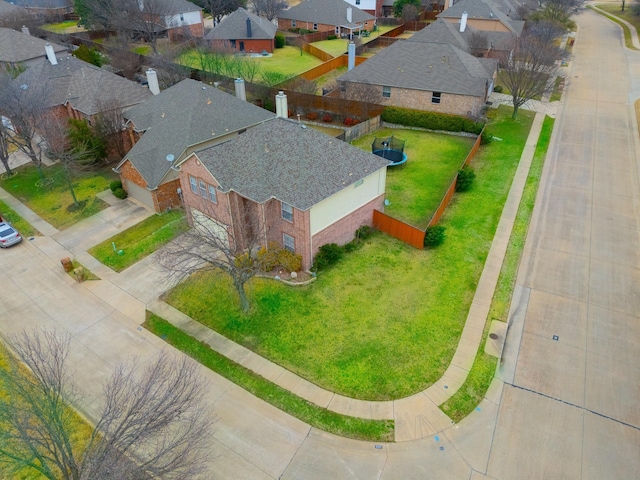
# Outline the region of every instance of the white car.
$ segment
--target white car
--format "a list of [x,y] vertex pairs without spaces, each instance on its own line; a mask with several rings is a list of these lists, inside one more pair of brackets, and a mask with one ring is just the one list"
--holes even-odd
[[6,248],[10,246],[14,245],[22,241],[22,237],[18,231],[9,224],[5,222],[0,222],[0,248]]

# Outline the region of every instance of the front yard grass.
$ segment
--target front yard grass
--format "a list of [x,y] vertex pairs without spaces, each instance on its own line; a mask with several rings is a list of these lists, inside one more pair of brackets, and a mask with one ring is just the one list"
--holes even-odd
[[[159,215],[154,215],[118,234],[91,248],[88,252],[105,265],[118,272],[123,270],[159,249],[180,234],[186,231],[189,227],[182,210],[173,210]],[[117,254],[120,250],[124,251],[122,255]],[[114,252],[113,242],[117,246]]]
[[391,204],[385,207],[386,214],[422,229],[426,228],[428,223],[473,145],[475,138],[411,130],[395,129],[382,129],[353,141],[353,145],[370,152],[372,143],[375,137],[387,137],[393,135],[406,141],[405,150],[408,160],[405,166],[387,169],[386,197]]
[[20,233],[24,238],[29,237],[40,233],[10,207],[4,202],[0,200],[0,216],[6,221],[12,224]]
[[168,302],[196,320],[326,389],[351,397],[368,400],[386,400],[406,397],[424,389],[441,377],[454,353],[516,168],[534,115],[526,110],[514,122],[509,108],[500,107],[498,117],[489,127],[489,132],[505,140],[482,147],[486,151],[474,161],[477,177],[471,191],[456,196],[443,220],[447,230],[447,241],[435,250],[417,250],[381,233],[373,235],[359,250],[348,255],[338,264],[318,276],[318,281],[308,286],[294,289],[267,279],[255,278],[247,285],[253,310],[243,315],[229,278],[218,272],[196,274],[165,295]]
[[394,422],[390,420],[370,420],[342,415],[313,404],[270,382],[263,377],[221,355],[161,318],[148,312],[144,327],[180,350],[186,353],[200,363],[243,388],[256,396],[312,426],[337,435],[368,441],[394,441]]
[[76,197],[83,207],[78,210],[73,210],[73,201],[61,167],[57,165],[42,168],[46,181],[42,183],[38,169],[34,166],[29,164],[15,169],[16,175],[0,180],[0,186],[9,193],[17,198],[42,218],[57,228],[61,230],[108,207],[109,206],[95,195],[110,188],[110,182],[117,177],[114,173],[106,169],[98,170],[72,180]]
[[483,333],[483,337],[472,368],[464,383],[456,393],[440,407],[453,421],[458,422],[472,412],[484,397],[494,376],[498,359],[485,353],[484,348],[490,325],[492,320],[507,321],[512,296],[517,276],[518,270],[539,185],[543,167],[555,119],[547,116],[544,121],[516,217],[492,302]]

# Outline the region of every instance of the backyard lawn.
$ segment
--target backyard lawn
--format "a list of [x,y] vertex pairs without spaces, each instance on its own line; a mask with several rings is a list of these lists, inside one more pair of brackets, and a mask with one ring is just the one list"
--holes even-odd
[[487,153],[474,162],[477,178],[471,191],[456,196],[441,222],[446,228],[447,240],[435,250],[417,250],[381,233],[376,234],[332,268],[319,274],[318,281],[306,287],[293,289],[266,279],[254,279],[247,286],[253,309],[243,315],[229,278],[222,274],[213,272],[195,275],[169,293],[166,300],[196,320],[326,389],[351,397],[372,400],[385,400],[405,397],[422,390],[440,378],[453,356],[516,168],[533,118],[531,112],[523,111],[517,120],[510,120],[511,109],[500,107],[498,118],[490,125],[489,131],[504,140],[482,147]]
[[72,197],[62,169],[59,165],[55,165],[43,168],[45,182],[42,182],[37,168],[30,164],[14,170],[16,175],[0,180],[1,187],[25,204],[41,217],[58,229],[63,229],[108,207],[109,206],[95,195],[109,189],[109,183],[117,177],[110,169],[98,170],[73,180],[73,185],[76,197],[83,207],[78,210],[74,210]]
[[392,129],[383,129],[352,142],[355,146],[371,152],[371,145],[375,137],[387,137],[392,135],[406,141],[405,149],[408,159],[405,167],[387,168],[386,198],[391,202],[385,209],[385,213],[419,228],[425,228],[470,150],[476,138],[410,130]]
[[61,34],[66,33],[73,33],[85,31],[85,27],[78,26],[78,20],[71,20],[62,22],[50,24],[46,24],[41,27],[43,30],[47,30],[52,32]]

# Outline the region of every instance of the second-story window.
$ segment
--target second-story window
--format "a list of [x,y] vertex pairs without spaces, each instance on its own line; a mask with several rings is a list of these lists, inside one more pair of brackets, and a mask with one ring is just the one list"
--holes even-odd
[[293,222],[293,207],[283,202],[280,204],[282,205],[281,210],[282,218],[290,222]]

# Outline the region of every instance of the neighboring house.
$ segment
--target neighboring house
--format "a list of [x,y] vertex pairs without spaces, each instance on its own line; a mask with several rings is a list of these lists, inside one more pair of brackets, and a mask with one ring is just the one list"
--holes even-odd
[[360,9],[367,13],[376,17],[382,16],[384,0],[344,0],[353,6]]
[[278,18],[278,26],[279,30],[300,29],[322,32],[331,32],[339,36],[349,36],[355,32],[363,30],[372,31],[375,25],[375,17],[355,7],[343,0],[304,0],[303,2],[282,12]]
[[129,123],[129,131],[135,144],[114,170],[121,175],[122,182],[129,195],[156,212],[162,212],[168,208],[182,205],[179,194],[180,184],[177,171],[173,167],[193,151],[228,139],[242,131],[272,118],[274,114],[203,83],[186,79],[160,93],[142,104],[128,110],[124,115]]
[[465,13],[466,13],[466,26],[474,29],[478,31],[489,32],[504,32],[514,34],[519,38],[522,33],[525,21],[519,20],[514,20],[510,18],[494,3],[490,0],[460,0],[436,16],[452,23],[460,24]]
[[5,24],[5,22],[10,22],[16,19],[22,18],[29,14],[27,11],[15,5],[4,0],[0,0],[0,25]]
[[238,8],[237,10],[226,17],[206,35],[205,39],[210,41],[213,48],[229,48],[242,52],[254,52],[258,53],[265,51],[272,53],[275,47],[274,42],[275,35],[278,27],[266,19],[249,12],[243,8]]
[[383,210],[387,161],[297,122],[283,118],[273,118],[226,142],[195,152],[179,164],[185,206],[191,219],[200,223],[205,221],[217,231],[226,231],[239,248],[245,247],[244,236],[251,225],[259,225],[257,232],[266,232],[264,243],[276,241],[281,246],[302,256],[304,269],[308,269],[320,246],[329,243],[345,243],[353,239],[355,231],[362,225],[371,225],[375,209]]
[[351,99],[359,98],[358,92],[365,88],[378,89],[379,95],[378,104],[387,105],[475,117],[479,115],[492,89],[498,63],[494,59],[476,58],[456,45],[448,43],[415,41],[409,39],[396,42],[338,79],[344,98]]
[[74,5],[73,0],[9,0],[9,3],[22,8],[26,9],[29,13],[42,16],[64,16],[62,15],[73,13]]
[[145,4],[144,0],[138,0],[138,4],[140,5],[143,12],[147,12],[149,16],[149,21],[157,24],[159,28],[166,29],[168,36],[171,41],[179,40],[187,36],[200,37],[204,37],[204,25],[202,8],[186,0],[154,0]]
[[[45,46],[48,42],[28,34],[28,29],[25,28],[25,32],[20,32],[7,28],[0,28],[0,66],[6,66],[14,68],[20,66],[29,67],[43,61],[46,57]],[[52,48],[56,55],[61,56],[67,56],[68,48],[57,44],[51,44]]]

